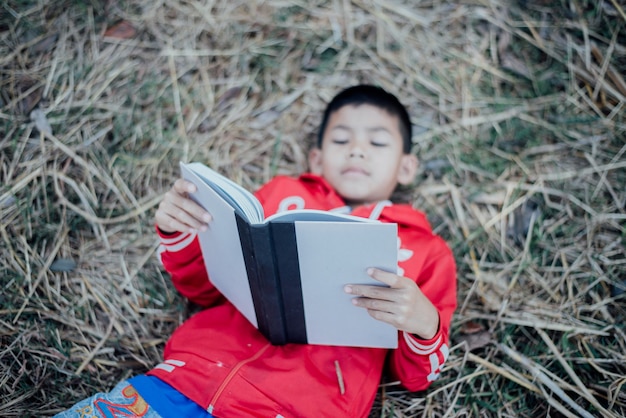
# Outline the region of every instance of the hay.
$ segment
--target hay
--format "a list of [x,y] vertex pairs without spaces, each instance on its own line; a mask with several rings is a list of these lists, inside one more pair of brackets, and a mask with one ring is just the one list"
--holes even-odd
[[306,169],[306,151],[315,135],[324,104],[342,87],[359,82],[376,83],[398,94],[408,106],[415,125],[414,147],[423,164],[412,202],[427,213],[435,228],[453,247],[459,270],[459,307],[453,326],[451,354],[441,379],[425,393],[408,393],[392,382],[383,382],[371,416],[399,417],[480,416],[626,416],[626,336],[624,332],[626,281],[626,141],[626,15],[619,1],[506,2],[495,0],[452,3],[367,0],[316,2],[288,1],[105,1],[57,2],[11,1],[0,4],[0,278],[3,288],[0,316],[0,416],[48,416],[97,391],[110,389],[117,381],[145,371],[158,362],[167,337],[190,313],[157,261],[152,218],[160,197],[176,177],[178,161],[202,160],[252,190],[276,174],[296,174]]

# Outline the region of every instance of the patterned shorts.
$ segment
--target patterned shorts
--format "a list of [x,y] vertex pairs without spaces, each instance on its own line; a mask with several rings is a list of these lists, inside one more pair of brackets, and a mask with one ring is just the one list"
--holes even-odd
[[108,393],[100,393],[79,402],[69,409],[54,416],[54,418],[125,418],[132,417],[155,418],[161,418],[161,416],[140,396],[132,385],[127,381],[123,381],[118,384]]

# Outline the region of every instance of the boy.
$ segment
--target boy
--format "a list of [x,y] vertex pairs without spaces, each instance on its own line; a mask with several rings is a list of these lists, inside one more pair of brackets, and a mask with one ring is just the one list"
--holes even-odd
[[327,107],[319,132],[317,145],[309,154],[310,172],[295,179],[279,175],[256,192],[267,216],[280,211],[300,208],[335,210],[398,224],[399,265],[397,274],[371,269],[367,273],[389,287],[349,285],[343,290],[354,296],[355,309],[366,309],[375,318],[398,328],[399,348],[389,351],[384,349],[292,344],[273,346],[213,287],[207,276],[196,235],[196,231],[205,231],[213,219],[187,196],[196,190],[192,184],[179,179],[165,196],[154,216],[162,242],[161,259],[180,293],[206,308],[189,319],[175,331],[166,345],[163,362],[146,374],[121,383],[111,392],[91,398],[76,405],[72,416],[91,416],[236,417],[366,417],[371,409],[384,367],[392,378],[411,391],[423,390],[437,378],[449,352],[447,344],[451,317],[456,305],[456,273],[452,254],[442,239],[434,235],[424,215],[408,205],[392,204],[389,200],[397,185],[411,185],[417,170],[417,158],[411,154],[411,124],[406,110],[394,96],[375,86],[359,85],[340,92]]

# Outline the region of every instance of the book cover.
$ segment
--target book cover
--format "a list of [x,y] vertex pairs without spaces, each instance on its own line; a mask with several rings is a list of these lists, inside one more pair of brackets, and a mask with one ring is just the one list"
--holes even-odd
[[200,163],[180,164],[183,178],[195,184],[199,190],[190,196],[214,217],[207,231],[198,234],[209,278],[219,291],[273,344],[299,343],[390,348],[397,348],[397,330],[390,325],[373,319],[365,309],[354,306],[351,302],[352,296],[343,291],[345,284],[363,284],[382,285],[366,274],[367,267],[375,267],[395,272],[397,268],[397,225],[329,212],[304,209],[284,212],[265,218],[262,207],[254,195],[230,180]]

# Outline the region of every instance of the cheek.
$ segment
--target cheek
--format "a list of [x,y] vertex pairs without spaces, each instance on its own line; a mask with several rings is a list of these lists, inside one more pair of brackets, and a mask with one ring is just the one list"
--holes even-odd
[[310,172],[313,174],[320,175],[322,174],[322,170],[321,165],[314,164],[310,164]]
[[322,165],[322,170],[325,172],[331,172],[335,170],[341,165],[340,162],[339,154],[337,153],[329,153],[326,157]]

